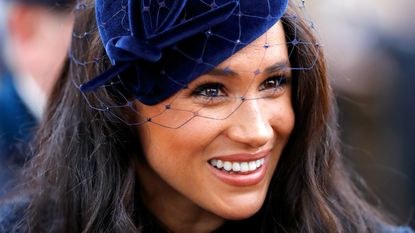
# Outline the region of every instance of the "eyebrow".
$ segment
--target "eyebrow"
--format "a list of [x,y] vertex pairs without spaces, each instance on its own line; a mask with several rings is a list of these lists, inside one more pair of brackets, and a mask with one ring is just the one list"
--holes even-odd
[[261,73],[272,74],[278,72],[286,72],[290,70],[290,63],[287,59],[287,61],[278,62],[274,64],[269,67],[268,67]]
[[[290,67],[288,59],[287,61],[284,61],[278,62],[264,69],[264,70],[260,73],[271,74],[278,72],[287,72],[289,69]],[[208,75],[217,76],[239,76],[239,74],[228,67],[223,68],[216,68],[216,67],[207,73]]]

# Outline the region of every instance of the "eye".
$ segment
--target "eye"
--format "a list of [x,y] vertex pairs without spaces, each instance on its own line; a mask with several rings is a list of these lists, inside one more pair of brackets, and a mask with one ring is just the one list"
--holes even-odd
[[200,97],[213,98],[217,97],[221,97],[225,96],[224,87],[222,84],[218,83],[205,83],[207,84],[203,84],[195,88],[192,93],[192,96]]
[[287,83],[287,78],[286,78],[282,76],[273,76],[267,79],[259,86],[259,90],[261,91],[268,90],[273,90],[282,88],[283,85]]

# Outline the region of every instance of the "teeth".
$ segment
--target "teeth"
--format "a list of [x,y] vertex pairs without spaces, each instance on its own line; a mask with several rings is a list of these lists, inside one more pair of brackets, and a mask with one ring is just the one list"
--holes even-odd
[[256,162],[256,166],[259,167],[261,165],[261,161],[260,160],[256,160],[258,161],[254,161]]
[[218,160],[214,159],[209,162],[214,166],[217,166]]
[[256,167],[256,162],[255,161],[251,161],[250,163],[249,161],[249,170],[252,171],[256,170],[257,166]]
[[[220,169],[223,167],[223,162],[221,160],[217,160],[217,162],[216,167]],[[213,164],[212,163],[212,165],[213,165]]]
[[242,164],[241,162],[241,172],[245,172],[249,171],[249,166],[247,162],[243,162]]
[[223,166],[224,170],[228,171],[232,170],[232,163],[227,161],[224,162],[224,168]]
[[242,164],[241,162],[241,172],[245,172],[249,171],[249,166],[247,162],[243,162]]
[[241,167],[239,163],[235,162],[232,164],[232,170],[236,172],[239,172],[241,169]]
[[211,165],[219,169],[222,169],[228,172],[242,172],[254,171],[256,170],[264,164],[264,158],[256,160],[247,162],[235,162],[225,161],[214,159],[209,161]]

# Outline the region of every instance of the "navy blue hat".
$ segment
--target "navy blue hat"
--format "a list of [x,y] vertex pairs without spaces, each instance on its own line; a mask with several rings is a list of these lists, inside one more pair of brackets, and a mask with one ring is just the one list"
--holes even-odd
[[[166,99],[181,89],[186,88],[188,83],[210,70],[262,35],[279,20],[287,8],[288,0],[157,0],[96,0],[96,19],[102,41],[112,65],[110,69],[81,86],[81,91],[85,92],[92,91],[105,85],[116,77],[120,78],[124,86],[141,102],[148,105],[154,105]],[[128,18],[123,15],[121,11],[128,11]]]

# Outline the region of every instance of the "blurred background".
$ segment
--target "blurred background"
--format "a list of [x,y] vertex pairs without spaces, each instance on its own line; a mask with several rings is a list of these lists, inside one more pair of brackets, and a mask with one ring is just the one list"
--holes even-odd
[[71,40],[74,16],[72,10],[75,0],[0,0],[0,197],[8,192],[20,168],[31,153],[29,151],[29,144],[40,121],[49,95],[55,82],[59,77],[68,55],[69,44]]
[[315,23],[326,53],[330,79],[337,97],[339,108],[341,135],[344,148],[344,153],[350,165],[365,179],[368,186],[379,199],[380,205],[396,215],[401,224],[408,224],[415,228],[415,12],[415,0],[348,0],[344,1],[328,0],[306,1],[306,10]]

